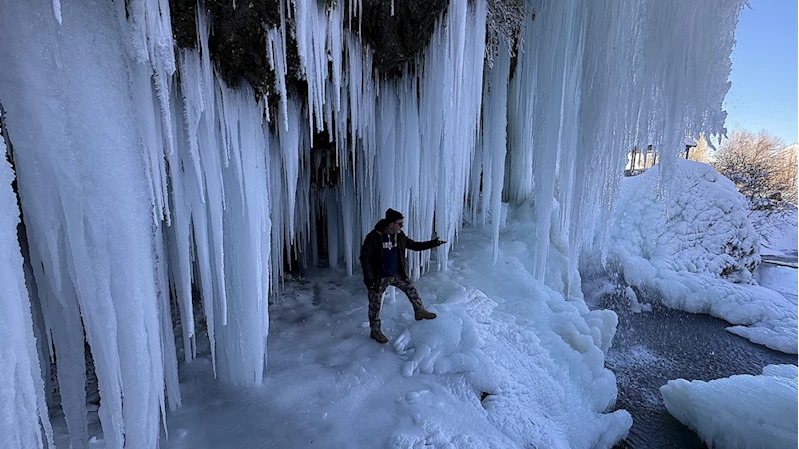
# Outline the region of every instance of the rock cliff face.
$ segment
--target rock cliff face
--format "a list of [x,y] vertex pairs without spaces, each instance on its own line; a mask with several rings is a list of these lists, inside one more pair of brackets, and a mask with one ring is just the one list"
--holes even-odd
[[[266,53],[266,30],[280,26],[282,7],[285,13],[286,3],[282,0],[254,0],[248,1],[206,0],[205,7],[211,18],[211,31],[209,39],[210,54],[222,78],[231,86],[235,86],[242,80],[249,82],[258,95],[274,95],[274,75]],[[383,77],[400,76],[403,65],[413,59],[427,44],[433,32],[435,24],[446,12],[447,0],[418,0],[410,1],[362,0],[362,10],[349,21],[351,6],[351,0],[345,0],[345,27],[359,35],[373,53],[373,65]],[[174,36],[179,48],[195,48],[197,33],[195,19],[197,4],[196,0],[170,0],[171,18]],[[305,82],[299,78],[299,58],[296,52],[296,45],[289,45],[287,59],[289,65],[287,83],[290,89],[302,93],[306,89]],[[289,27],[293,31],[292,19],[286,15]]]

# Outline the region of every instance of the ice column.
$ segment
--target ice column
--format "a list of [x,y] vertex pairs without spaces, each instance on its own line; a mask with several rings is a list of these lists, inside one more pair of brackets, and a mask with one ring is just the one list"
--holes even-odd
[[508,81],[510,66],[510,53],[506,43],[502,42],[488,81],[485,85],[485,98],[482,129],[483,133],[483,176],[482,180],[483,190],[482,212],[483,218],[490,209],[492,228],[493,262],[496,263],[498,255],[499,231],[501,217],[501,202],[502,188],[504,183],[505,169],[508,90]]

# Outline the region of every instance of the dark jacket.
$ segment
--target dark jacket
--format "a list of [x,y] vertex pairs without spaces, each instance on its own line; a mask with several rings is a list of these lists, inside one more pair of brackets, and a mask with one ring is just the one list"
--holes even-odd
[[[368,288],[376,287],[380,281],[383,254],[382,241],[383,230],[386,224],[382,219],[366,237],[361,248],[360,258],[364,279],[364,283]],[[436,240],[432,240],[421,242],[414,241],[405,235],[401,230],[397,235],[398,259],[398,275],[407,278],[407,273],[405,267],[405,254],[406,248],[415,251],[422,251],[439,246]]]

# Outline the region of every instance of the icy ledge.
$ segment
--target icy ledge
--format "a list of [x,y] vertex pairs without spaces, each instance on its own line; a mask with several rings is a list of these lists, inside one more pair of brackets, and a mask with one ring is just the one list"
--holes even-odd
[[660,389],[667,409],[674,417],[697,432],[707,446],[723,449],[746,448],[788,448],[797,447],[797,367],[793,365],[770,365],[763,369],[762,376],[738,375],[706,382],[680,379],[670,381]]
[[[665,306],[694,313],[706,313],[736,324],[726,330],[773,349],[792,354],[797,354],[797,305],[776,292],[756,285],[752,279],[751,271],[759,262],[760,239],[747,217],[748,209],[744,199],[736,190],[733,183],[705,164],[680,160],[673,181],[663,185],[659,184],[659,167],[655,167],[644,174],[623,180],[611,219],[611,232],[607,253],[609,265],[618,268],[627,284],[642,290],[657,293]],[[659,199],[656,192],[665,187],[665,195]]]

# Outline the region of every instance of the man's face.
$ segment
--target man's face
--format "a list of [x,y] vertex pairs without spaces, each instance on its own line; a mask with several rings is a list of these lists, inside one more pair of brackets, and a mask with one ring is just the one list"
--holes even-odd
[[387,231],[390,234],[397,234],[404,226],[404,219],[400,219],[390,224]]

